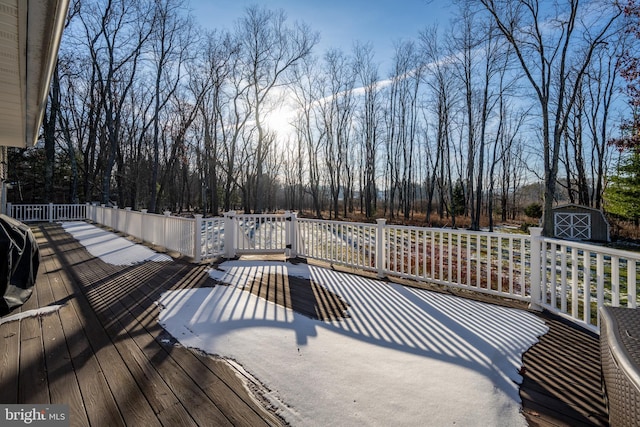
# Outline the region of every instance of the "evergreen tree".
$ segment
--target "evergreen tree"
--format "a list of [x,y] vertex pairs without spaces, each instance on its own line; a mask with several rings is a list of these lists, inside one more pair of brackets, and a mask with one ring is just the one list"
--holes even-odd
[[454,215],[460,215],[464,214],[465,210],[465,193],[464,188],[461,181],[459,179],[455,185],[453,189],[452,196],[452,209]]
[[621,218],[634,221],[637,226],[640,221],[640,60],[637,49],[640,42],[640,2],[636,0],[628,0],[623,9],[624,15],[627,20],[626,32],[632,35],[632,41],[620,59],[621,69],[620,73],[627,83],[626,91],[631,109],[631,119],[624,122],[621,127],[623,137],[609,141],[611,145],[617,147],[622,156],[618,164],[617,175],[609,177],[609,183],[604,192],[605,209],[609,213]]
[[622,159],[618,167],[618,174],[609,178],[610,181],[604,193],[605,207],[608,213],[612,214],[621,218],[631,220],[638,224],[640,217],[640,149],[633,149],[630,154]]

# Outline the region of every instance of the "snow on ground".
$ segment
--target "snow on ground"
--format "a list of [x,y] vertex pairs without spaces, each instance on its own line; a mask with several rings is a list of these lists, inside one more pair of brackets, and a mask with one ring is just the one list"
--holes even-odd
[[104,230],[88,223],[80,221],[63,222],[62,227],[84,246],[92,255],[101,259],[105,262],[114,265],[132,265],[148,261],[153,261],[157,262],[166,261],[172,261],[171,257],[163,254],[159,254],[148,248],[134,243],[113,233]]
[[[269,389],[267,397],[283,417],[294,426],[329,425],[417,425],[510,426],[527,425],[521,410],[518,384],[522,379],[518,372],[523,354],[548,329],[538,317],[526,312],[463,299],[449,295],[415,289],[307,265],[293,265],[281,262],[236,261],[220,264],[223,271],[211,270],[211,277],[231,285],[165,292],[160,299],[160,324],[183,345],[232,359]],[[267,301],[243,289],[256,270],[309,278],[323,285],[350,303],[349,318],[338,321],[314,320]]]

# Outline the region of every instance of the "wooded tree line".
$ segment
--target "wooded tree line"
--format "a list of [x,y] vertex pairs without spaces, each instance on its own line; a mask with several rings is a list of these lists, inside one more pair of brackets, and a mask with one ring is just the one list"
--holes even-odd
[[[174,212],[198,210],[213,215],[232,209],[259,212],[283,209],[306,211],[318,216],[347,217],[354,213],[407,220],[416,214],[447,220],[453,227],[461,215],[468,216],[475,230],[488,212],[497,212],[505,221],[523,210],[522,187],[541,181],[546,211],[562,192],[569,201],[599,208],[615,152],[607,143],[619,129],[619,60],[628,40],[625,17],[618,3],[606,0],[596,2],[519,0],[457,1],[455,19],[446,27],[427,27],[413,39],[396,41],[390,69],[382,71],[371,43],[355,42],[352,47],[318,51],[319,34],[306,24],[289,22],[284,12],[256,6],[247,9],[230,31],[197,27],[184,0],[83,0],[72,4],[46,111],[40,152],[13,153],[13,179],[42,201],[111,203],[156,212],[168,209]],[[29,173],[45,164],[42,186]],[[276,126],[286,113],[291,131]],[[34,158],[32,168],[23,167]]]

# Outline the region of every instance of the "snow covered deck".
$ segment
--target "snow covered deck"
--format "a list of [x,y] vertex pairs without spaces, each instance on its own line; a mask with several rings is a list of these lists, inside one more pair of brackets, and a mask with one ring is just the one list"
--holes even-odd
[[[219,283],[208,276],[206,266],[159,259],[135,265],[113,265],[94,257],[57,224],[34,226],[42,252],[42,261],[34,295],[19,312],[56,305],[63,306],[49,314],[0,324],[2,336],[0,376],[0,401],[7,403],[69,403],[72,425],[166,424],[277,425],[282,421],[265,409],[248,391],[245,385],[268,396],[268,392],[240,367],[182,347],[158,325],[159,312],[165,322],[170,311],[159,311],[155,301],[199,291],[215,298],[212,285],[221,290],[220,282],[234,282],[229,274],[235,265],[221,264],[222,271],[212,273]],[[479,309],[469,301],[443,294],[428,296],[396,284],[373,286],[386,300],[373,300],[372,293],[348,294],[348,283],[332,290],[319,278],[336,272],[302,265],[315,271],[313,278],[298,274],[259,273],[254,268],[241,285],[249,292],[233,293],[236,304],[249,293],[255,296],[251,303],[242,300],[243,307],[259,307],[273,316],[288,316],[302,328],[291,328],[296,345],[312,357],[311,347],[305,348],[305,341],[321,339],[320,333],[331,333],[360,341],[373,348],[387,347],[396,352],[400,349],[415,361],[415,357],[428,358],[429,345],[415,328],[440,328],[442,335],[432,351],[440,350],[441,362],[449,363],[461,354],[473,355],[479,347],[466,347],[468,340],[444,335],[448,328],[463,331],[459,318],[437,318],[429,325],[426,313],[412,312],[403,320],[393,292],[419,305],[449,307],[449,313]],[[598,344],[596,336],[544,314],[533,319],[542,319],[550,330],[524,356],[520,394],[529,425],[606,425],[606,411],[601,398]],[[487,345],[493,340],[500,353],[512,345],[502,336],[481,335],[486,325],[470,325]],[[368,306],[398,311],[391,317],[372,316],[363,321],[361,315]],[[463,362],[468,370],[482,366],[482,354]],[[427,414],[412,423],[428,426],[438,421]],[[306,377],[293,380],[309,384],[318,380],[310,371]],[[309,419],[291,407],[298,419],[290,418],[294,425]],[[503,314],[504,307],[483,307],[484,312]],[[508,377],[498,376],[498,388],[508,388]],[[400,411],[396,413],[398,423],[412,424]],[[340,375],[349,375],[346,365],[335,368]],[[265,349],[254,350],[263,357],[274,355]],[[490,368],[494,355],[486,355],[485,368]],[[321,405],[326,401],[317,396],[309,405]],[[350,344],[349,354],[363,362],[363,356],[353,352]],[[459,407],[468,406],[470,402],[454,402]],[[242,365],[256,374],[256,367]],[[226,283],[229,293],[236,284]],[[312,319],[325,323],[320,328]],[[524,320],[534,316],[524,312]],[[408,377],[405,371],[397,379]]]

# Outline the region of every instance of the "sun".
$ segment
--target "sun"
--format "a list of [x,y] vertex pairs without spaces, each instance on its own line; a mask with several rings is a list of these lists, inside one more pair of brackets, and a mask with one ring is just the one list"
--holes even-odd
[[264,114],[265,125],[268,129],[276,134],[276,140],[281,141],[286,141],[292,138],[295,133],[295,128],[293,124],[297,111],[293,94],[289,90],[282,88],[277,88],[277,92],[274,93],[273,99],[275,100]]

